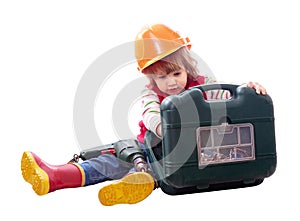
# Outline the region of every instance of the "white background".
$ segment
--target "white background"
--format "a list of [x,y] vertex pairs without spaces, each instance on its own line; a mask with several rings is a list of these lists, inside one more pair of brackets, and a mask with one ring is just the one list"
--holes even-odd
[[[183,220],[255,220],[288,219],[296,220],[299,216],[298,209],[299,193],[299,158],[300,154],[298,136],[299,126],[298,83],[296,79],[300,73],[299,56],[300,51],[299,14],[300,7],[296,1],[287,0],[217,1],[175,1],[114,1],[11,1],[0,2],[0,93],[1,99],[0,120],[1,172],[0,196],[1,206],[1,216],[9,220],[20,218],[27,220],[61,220],[65,219],[92,220],[110,219],[115,220],[154,219]],[[184,35],[188,35],[193,43],[193,49],[209,66],[217,78],[230,82],[258,81],[266,87],[274,102],[278,165],[276,172],[259,186],[251,188],[178,196],[170,196],[156,189],[149,198],[136,205],[119,205],[111,207],[104,207],[98,202],[97,193],[102,184],[81,188],[60,190],[41,197],[36,195],[31,188],[21,177],[20,162],[23,150],[33,151],[52,164],[64,163],[80,150],[73,129],[73,103],[76,90],[82,76],[88,67],[98,56],[116,46],[133,40],[143,25],[157,22],[166,24]],[[110,129],[109,121],[102,121],[97,117],[97,127]],[[109,105],[108,97],[103,96],[101,102],[104,107]],[[106,116],[111,116],[111,109],[107,108]],[[107,140],[115,139],[112,132]],[[134,66],[132,72],[136,71]]]

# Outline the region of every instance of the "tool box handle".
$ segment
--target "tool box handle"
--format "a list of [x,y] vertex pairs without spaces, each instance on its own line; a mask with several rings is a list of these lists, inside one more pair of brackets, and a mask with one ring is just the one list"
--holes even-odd
[[212,90],[228,90],[230,93],[231,97],[235,98],[237,93],[236,90],[238,86],[239,88],[239,85],[231,84],[207,84],[203,85],[196,86],[193,88],[197,88],[199,89],[203,92],[209,91]]

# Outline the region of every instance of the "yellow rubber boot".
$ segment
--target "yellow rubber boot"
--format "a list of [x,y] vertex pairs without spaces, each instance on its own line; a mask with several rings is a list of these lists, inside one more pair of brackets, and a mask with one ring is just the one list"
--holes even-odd
[[21,169],[24,180],[32,185],[32,189],[39,195],[44,195],[48,193],[59,189],[68,188],[72,188],[77,187],[84,186],[85,182],[85,175],[83,170],[80,165],[74,164],[51,165],[47,163],[40,158],[32,152],[27,151],[23,153],[21,161]]
[[99,190],[98,197],[101,203],[106,206],[111,206],[117,204],[134,204],[139,202],[143,200],[149,196],[152,192],[154,188],[154,181],[153,177],[149,174],[144,172],[135,172],[124,176],[121,180],[116,182],[117,183],[110,184],[104,187]]

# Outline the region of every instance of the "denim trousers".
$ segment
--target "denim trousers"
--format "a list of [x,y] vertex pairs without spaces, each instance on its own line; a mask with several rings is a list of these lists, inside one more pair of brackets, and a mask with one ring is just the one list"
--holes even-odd
[[81,163],[80,164],[80,165],[83,169],[85,173],[85,179],[86,181],[85,186],[95,184],[109,180],[115,180],[120,179],[127,174],[133,170],[133,167],[132,169],[127,166],[123,165],[121,161],[115,156],[110,154],[104,154],[94,158],[92,158]]
[[[129,173],[136,172],[135,168],[131,167],[128,167],[128,163],[127,165],[122,162],[115,155],[109,154],[105,154],[101,155],[97,156],[99,157],[92,158],[81,163],[80,164],[80,165],[83,169],[85,173],[85,179],[86,181],[85,186],[99,183],[110,180],[116,180],[120,179]],[[145,150],[145,145],[141,143],[139,143],[140,146],[145,154],[148,165],[150,163]]]

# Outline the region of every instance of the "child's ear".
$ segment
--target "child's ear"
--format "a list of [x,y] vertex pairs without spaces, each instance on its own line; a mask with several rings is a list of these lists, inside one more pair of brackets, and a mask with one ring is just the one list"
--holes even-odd
[[148,89],[152,90],[156,84],[154,80],[151,76],[147,75],[148,81],[149,79],[149,84],[147,86]]

